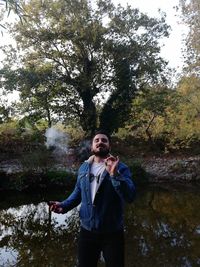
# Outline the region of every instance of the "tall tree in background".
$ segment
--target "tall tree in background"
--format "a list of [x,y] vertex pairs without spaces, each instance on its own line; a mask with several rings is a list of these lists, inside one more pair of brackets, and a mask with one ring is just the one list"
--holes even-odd
[[190,131],[190,135],[198,136],[199,139],[200,133],[200,77],[197,77],[197,75],[192,75],[194,76],[186,77],[182,77],[182,78],[178,84],[177,88],[177,92],[178,92],[180,96],[180,100],[181,100],[179,104],[180,108],[179,108],[182,120],[182,121],[186,122],[183,125],[187,123],[188,124],[188,128]]
[[183,20],[189,27],[189,32],[186,38],[186,45],[187,47],[185,55],[188,68],[187,69],[189,72],[196,73],[199,75],[200,71],[200,1],[198,0],[190,0],[188,1],[184,0],[180,0],[180,4],[183,16]]
[[[4,9],[3,10],[4,15],[5,15],[9,16],[11,11],[15,13],[20,19],[21,21],[25,19],[26,15],[24,11],[23,7],[18,0],[0,0],[0,7]],[[6,28],[5,27],[5,26],[1,24],[0,23],[0,27]]]
[[[87,134],[91,134],[99,125],[105,128],[111,133],[123,125],[127,119],[131,108],[131,102],[136,92],[141,89],[147,84],[152,84],[162,80],[162,72],[167,64],[159,56],[160,48],[158,42],[160,38],[168,36],[168,27],[163,16],[159,19],[151,18],[128,5],[125,9],[120,4],[117,8],[109,1],[99,0],[94,3],[88,0],[50,0],[46,1],[30,0],[22,4],[28,18],[25,24],[18,23],[10,29],[17,42],[19,56],[21,51],[21,62],[10,75],[9,66],[13,62],[7,60],[7,65],[1,71],[3,78],[3,87],[9,89],[16,89],[20,91],[22,100],[27,108],[24,112],[29,112],[28,105],[38,114],[37,118],[46,116],[51,113],[59,116],[66,120],[70,118],[78,118],[80,125]],[[98,117],[97,106],[99,100],[101,104],[100,114]],[[49,125],[51,120],[49,115]]]

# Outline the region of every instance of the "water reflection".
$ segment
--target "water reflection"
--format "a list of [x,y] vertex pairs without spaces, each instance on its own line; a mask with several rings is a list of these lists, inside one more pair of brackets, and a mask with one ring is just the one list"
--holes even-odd
[[37,205],[32,204],[19,206],[15,208],[9,208],[6,210],[1,210],[0,215],[0,237],[0,245],[1,249],[0,252],[1,266],[64,266],[71,267],[75,265],[75,247],[77,235],[76,233],[78,228],[77,211],[74,210],[66,215],[61,215],[55,216],[55,213],[51,218],[51,222],[49,219],[49,213],[46,203],[42,202]]
[[192,188],[173,188],[175,187],[161,188],[155,187],[148,191],[144,191],[136,200],[133,206],[127,210],[126,223],[127,239],[128,261],[127,266],[177,266],[200,266],[200,236],[196,229],[199,229],[200,223],[200,213],[198,212],[200,201],[199,190]]
[[[200,215],[199,211],[200,201],[200,189],[196,188],[183,188],[179,186],[162,188],[155,186],[139,191],[135,204],[127,206],[125,219],[126,225],[125,231],[126,235],[126,267],[155,267],[159,266],[172,267],[200,266]],[[76,249],[79,224],[77,209],[65,215],[50,214],[47,206],[45,202],[38,198],[36,202],[30,201],[30,198],[25,198],[18,204],[13,205],[13,199],[9,204],[9,196],[5,201],[0,204],[0,266],[22,266],[67,267],[76,267]],[[65,196],[60,196],[56,199],[61,199]]]

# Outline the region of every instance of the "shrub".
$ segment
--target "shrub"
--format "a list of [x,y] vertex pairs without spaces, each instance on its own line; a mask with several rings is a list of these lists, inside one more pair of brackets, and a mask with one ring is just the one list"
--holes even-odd
[[62,170],[50,170],[46,172],[47,183],[58,185],[59,185],[70,186],[68,187],[74,186],[76,179],[76,175],[75,173]]

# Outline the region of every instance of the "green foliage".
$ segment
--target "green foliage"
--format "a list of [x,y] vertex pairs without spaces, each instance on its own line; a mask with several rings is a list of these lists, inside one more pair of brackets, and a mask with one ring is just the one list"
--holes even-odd
[[1,106],[0,107],[0,124],[4,122],[10,121],[9,120],[9,108],[7,108],[3,105]]
[[183,21],[189,28],[188,34],[185,39],[186,43],[186,51],[184,51],[184,55],[186,60],[187,67],[185,68],[186,72],[198,74],[200,65],[199,61],[200,53],[200,41],[199,43],[200,37],[200,5],[199,0],[188,0],[190,1],[183,0],[179,0],[182,13],[182,17]]
[[[25,11],[22,4],[21,5],[21,1],[15,0],[0,0],[0,4],[1,8],[4,7],[3,14],[9,16],[12,10],[12,12],[13,12],[20,18],[21,22],[24,21],[26,16]],[[1,24],[0,23],[0,27],[5,28],[6,28],[5,25]]]
[[200,88],[199,86],[200,82],[198,76],[193,75],[189,77],[183,77],[177,85],[177,90],[175,90],[159,87],[149,88],[138,94],[136,98],[133,100],[131,116],[124,128],[119,129],[117,136],[125,140],[132,139],[132,142],[136,141],[147,151],[143,145],[146,144],[153,151],[167,152],[175,150],[187,150],[199,152],[198,145],[200,141],[200,124],[199,120],[200,108],[199,104],[200,102]]
[[177,146],[180,148],[188,147],[192,147],[196,143],[197,145],[200,140],[200,121],[199,123],[200,107],[199,105],[200,101],[200,88],[199,83],[200,81],[198,76],[194,76],[187,77],[183,77],[180,81],[177,88],[177,92],[179,97],[179,101],[176,112],[172,111],[169,115],[169,125],[173,132],[174,138],[172,138],[171,142],[175,147]]
[[41,131],[39,132],[43,131],[48,128],[48,122],[43,119],[39,120],[35,123],[35,127],[39,130],[37,131]]
[[2,0],[0,1],[1,5],[3,2],[5,5],[5,7],[8,13],[8,15],[10,14],[11,10],[15,12],[15,13],[21,17],[23,17],[24,13],[23,7],[22,6],[20,2],[16,0]]
[[81,140],[84,140],[85,136],[85,134],[81,127],[77,125],[66,125],[68,126],[64,127],[64,130],[70,137],[68,145],[71,147],[76,146],[80,143]]
[[[176,150],[189,150],[199,154],[200,132],[200,124],[199,120],[200,108],[200,86],[199,88],[200,81],[198,76],[193,75],[183,77],[178,84],[176,90],[161,86],[144,87],[143,91],[139,92],[131,104],[131,113],[129,117],[125,106],[124,110],[120,103],[114,108],[118,109],[120,107],[124,115],[126,110],[128,120],[123,128],[120,128],[114,136],[119,138],[118,145],[114,148],[118,155],[117,148],[122,156],[124,147],[118,147],[122,140],[128,144],[126,149],[131,155],[132,145],[141,151],[143,149],[147,152],[153,151],[158,152],[168,152]],[[36,147],[44,144],[44,131],[48,126],[48,122],[42,119],[35,123],[28,118],[25,117],[17,122],[4,123],[0,125],[0,146],[2,153],[7,148],[10,152],[17,151],[35,151]],[[75,147],[79,144],[80,140],[84,139],[85,133],[80,125],[76,121],[66,126],[61,123],[56,126],[70,136],[70,141],[69,146]],[[108,105],[109,101],[103,106],[108,108],[107,122],[104,125],[116,130],[115,118],[114,114]],[[30,164],[37,160],[30,159]],[[121,117],[121,119],[122,126],[124,123]],[[116,101],[120,100],[116,96]],[[106,120],[106,113],[104,113],[105,118]],[[103,112],[99,115],[102,116]]]
[[46,176],[48,180],[48,183],[57,184],[57,185],[61,184],[67,186],[65,185],[72,186],[75,184],[76,178],[77,178],[75,173],[70,172],[66,171],[51,170],[47,171]]
[[161,150],[163,149],[161,139],[165,142],[169,131],[166,126],[168,119],[168,113],[169,109],[175,110],[177,101],[177,96],[176,92],[169,89],[161,86],[156,86],[158,87],[147,88],[137,95],[137,97],[132,101],[132,105],[131,116],[129,120],[124,129],[120,129],[119,136],[124,138],[128,135],[135,137],[135,139],[139,139],[149,143],[152,147],[158,146]]
[[0,124],[0,134],[2,134],[2,133],[7,131],[10,132],[8,131],[12,132],[15,132],[17,127],[18,122],[16,121],[11,121],[11,122]]
[[32,169],[28,169],[23,171],[11,174],[7,174],[3,172],[0,172],[0,189],[7,190],[13,190],[22,191],[27,190],[38,189],[42,188],[45,189],[59,187],[65,188],[69,190],[70,190],[74,187],[76,180],[76,174],[71,172],[60,170],[52,170],[50,169],[45,172],[38,171]]
[[33,126],[31,126],[27,121],[25,124],[20,121],[10,121],[12,122],[0,124],[0,151],[3,152],[9,153],[13,153],[13,155],[17,154],[21,154],[25,152],[29,152],[29,153],[38,149],[45,148],[43,147],[44,141],[44,137],[43,133]]
[[[9,67],[5,62],[2,72],[4,76],[3,86],[9,90],[20,90],[22,103],[17,106],[22,115],[26,113],[35,121],[45,117],[50,127],[53,121],[61,119],[68,124],[76,120],[88,136],[99,126],[104,127],[111,133],[124,125],[130,112],[130,104],[136,92],[148,83],[153,83],[164,78],[161,72],[167,64],[158,56],[160,49],[158,39],[168,35],[168,27],[165,23],[165,17],[151,18],[135,9],[129,6],[125,8],[119,5],[115,7],[110,1],[97,1],[93,3],[86,1],[57,0],[45,2],[37,0],[30,0],[25,2],[24,7],[28,16],[26,23],[19,23],[10,29],[17,42],[19,51],[13,54],[14,58],[8,64],[16,65],[16,54],[20,63],[10,76]],[[103,103],[101,97],[106,91],[110,98]],[[102,103],[99,115],[97,111],[97,101]],[[24,51],[19,58],[20,50]],[[9,52],[8,57],[12,58]]]
[[3,91],[1,88],[0,93],[0,124],[7,122],[11,121],[10,120],[12,107],[8,105],[6,97],[6,93],[4,89]]

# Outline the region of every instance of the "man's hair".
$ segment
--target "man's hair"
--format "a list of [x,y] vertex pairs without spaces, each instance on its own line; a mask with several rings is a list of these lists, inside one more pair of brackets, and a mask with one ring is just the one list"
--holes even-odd
[[111,137],[109,133],[105,130],[101,129],[97,130],[96,130],[92,138],[92,142],[94,138],[94,137],[99,134],[103,134],[103,135],[107,136],[107,137],[109,141],[110,144],[111,142]]

